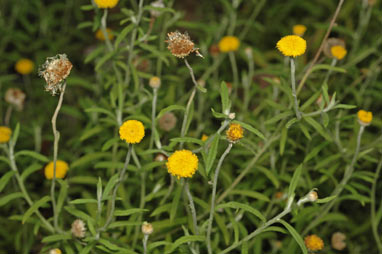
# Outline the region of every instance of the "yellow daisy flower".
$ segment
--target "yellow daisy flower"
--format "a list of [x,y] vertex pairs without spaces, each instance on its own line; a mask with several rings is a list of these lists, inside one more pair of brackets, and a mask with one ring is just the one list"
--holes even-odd
[[218,46],[220,51],[222,52],[226,52],[235,51],[239,48],[240,44],[240,40],[237,37],[233,36],[225,36],[219,41]]
[[[61,178],[61,179],[65,177],[67,172],[69,168],[69,166],[66,162],[61,160],[57,160],[56,163],[56,178]],[[46,165],[46,166],[44,171],[46,179],[51,180],[49,179],[53,179],[54,169],[54,165],[53,160]]]
[[34,63],[29,59],[23,58],[19,60],[18,60],[15,65],[15,70],[19,73],[23,75],[25,75],[29,74],[33,71],[34,67]]
[[323,240],[319,237],[317,235],[313,234],[313,235],[306,236],[304,240],[306,247],[311,251],[315,251],[322,250],[324,246],[324,244]]
[[306,41],[302,38],[300,36],[294,35],[289,35],[282,38],[277,42],[276,46],[277,48],[284,56],[295,57],[299,56],[305,53],[306,49]]
[[204,133],[201,138],[202,141],[206,141],[207,140],[209,136],[205,135]]
[[10,139],[12,132],[12,130],[8,127],[4,126],[0,126],[0,143],[7,143]]
[[299,24],[295,25],[293,27],[293,33],[294,35],[303,36],[307,29],[307,27],[303,25]]
[[97,8],[112,8],[116,6],[119,1],[120,0],[94,0],[95,4],[99,7]]
[[192,177],[198,168],[198,158],[195,154],[188,150],[178,150],[173,153],[168,159],[166,165],[169,173],[178,178],[178,179],[182,177]]
[[[105,41],[105,37],[101,29],[98,29],[95,35],[96,38],[101,41]],[[110,28],[106,28],[106,33],[108,36],[108,38],[110,41],[113,40],[114,36],[112,33],[112,30]]]
[[130,120],[126,121],[121,125],[119,130],[120,138],[130,144],[133,144],[140,143],[143,138],[145,134],[144,127],[142,123],[142,122],[135,120]]
[[234,142],[244,137],[243,136],[244,131],[240,124],[232,123],[234,124],[231,124],[226,132],[226,136],[229,141]]
[[342,60],[346,55],[347,54],[347,50],[342,46],[341,45],[337,45],[330,48],[331,52],[332,56],[338,60]]
[[366,126],[370,124],[372,120],[373,117],[372,112],[370,112],[363,110],[359,110],[357,114],[359,123],[362,125]]

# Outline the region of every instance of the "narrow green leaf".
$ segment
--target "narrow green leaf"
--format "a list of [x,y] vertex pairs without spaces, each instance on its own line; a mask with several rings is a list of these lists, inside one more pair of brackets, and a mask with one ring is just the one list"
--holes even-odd
[[213,141],[212,141],[210,149],[209,148],[205,164],[205,168],[207,175],[208,175],[213,165],[217,155],[218,146],[219,144],[220,136],[218,133],[216,136],[215,134]]
[[314,72],[320,70],[333,70],[331,71],[346,73],[346,69],[338,67],[333,66],[326,64],[317,64],[312,68],[311,72]]
[[0,193],[3,190],[9,181],[16,172],[14,171],[9,171],[3,175],[0,180]]
[[122,29],[122,30],[118,35],[116,38],[114,45],[114,48],[117,49],[118,49],[118,48],[120,44],[126,37],[129,32],[134,28],[135,24],[133,23],[131,23],[131,24]]
[[281,219],[280,218],[279,222],[284,225],[286,229],[287,229],[298,244],[303,252],[303,254],[308,254],[308,252],[305,246],[304,242],[302,238],[292,226],[285,221]]
[[285,148],[285,146],[287,138],[288,129],[287,128],[283,128],[281,133],[280,144],[280,156],[282,156],[284,152]]
[[173,105],[169,106],[161,110],[158,114],[156,118],[156,120],[160,119],[165,113],[177,110],[185,110],[185,107],[180,105]]
[[165,204],[156,208],[150,215],[150,217],[151,217],[162,214],[164,212],[169,212],[171,208],[172,204],[168,203],[170,204]]
[[216,209],[227,208],[241,209],[243,210],[251,213],[257,217],[264,222],[266,221],[266,218],[256,209],[246,204],[244,204],[237,202],[232,201],[227,203],[218,205],[216,208]]
[[22,150],[18,152],[15,155],[16,158],[22,155],[28,156],[41,161],[44,162],[49,162],[49,159],[45,156],[33,151],[26,150]]
[[216,112],[212,107],[211,109],[212,113],[214,117],[220,119],[224,118],[228,118],[228,116],[222,113]]
[[113,188],[117,182],[119,177],[119,176],[118,172],[117,174],[113,175],[108,182],[106,186],[102,195],[102,198],[105,199],[106,199]]
[[338,196],[336,195],[332,196],[330,196],[325,198],[319,199],[318,199],[314,202],[319,203],[327,203],[333,200]]
[[37,163],[35,163],[31,165],[24,170],[21,175],[21,180],[24,181],[25,181],[25,178],[26,180],[28,176],[37,171],[41,169],[42,167],[42,165]]
[[5,205],[9,202],[14,199],[23,197],[23,194],[20,192],[14,192],[16,193],[12,193],[8,195],[4,196],[0,198],[0,207],[1,207]]
[[56,242],[65,240],[69,240],[73,238],[72,237],[70,234],[54,234],[56,235],[52,235],[45,237],[42,239],[42,243]]
[[97,203],[97,200],[93,199],[76,199],[71,201],[68,203],[73,204],[84,204],[93,203]]
[[180,137],[178,138],[174,138],[170,139],[171,142],[182,143],[180,142],[189,143],[195,143],[201,145],[203,145],[204,142],[200,139],[189,137]]
[[288,191],[288,197],[291,197],[294,193],[296,188],[302,172],[303,164],[300,164],[295,171],[291,180]]
[[322,136],[327,140],[330,141],[332,141],[332,138],[330,136],[319,123],[312,118],[310,117],[304,117],[304,120],[310,125]]
[[248,130],[249,131],[253,133],[262,139],[265,140],[265,136],[258,130],[252,126],[243,122],[235,120],[232,122],[240,124],[243,128]]
[[176,217],[176,212],[177,212],[180,199],[183,187],[181,184],[177,184],[177,188],[176,189],[174,198],[171,205],[170,216],[170,221],[173,222],[175,217]]
[[122,210],[116,210],[114,213],[115,216],[128,216],[133,214],[146,212],[150,210],[146,209],[136,208],[130,208],[132,209]]
[[293,115],[294,115],[293,111],[287,111],[276,115],[272,118],[266,121],[265,122],[266,125],[275,123],[283,119],[285,119]]
[[229,96],[228,88],[226,82],[222,81],[220,87],[220,92],[222,107],[222,112],[224,113],[228,113],[230,109],[230,105]]
[[[59,194],[57,201],[57,211],[59,215],[62,209],[62,208],[67,196],[68,186],[67,180],[62,180],[64,181],[57,181],[59,182],[61,186]],[[61,180],[60,178],[59,180]]]
[[197,241],[201,242],[205,240],[205,236],[201,235],[192,235],[188,236],[184,236],[179,238],[172,244],[170,249],[164,253],[168,254],[174,252],[179,246],[183,244]]
[[46,204],[46,203],[50,201],[50,196],[45,196],[39,200],[32,205],[25,213],[23,216],[22,220],[22,224],[24,224],[27,219],[42,206]]
[[315,147],[314,148],[305,158],[304,161],[304,163],[308,162],[308,161],[317,156],[320,151],[329,144],[328,142],[324,142],[319,145]]
[[12,139],[11,137],[11,142],[13,145],[14,147],[16,144],[19,136],[20,130],[20,123],[18,122],[13,132]]

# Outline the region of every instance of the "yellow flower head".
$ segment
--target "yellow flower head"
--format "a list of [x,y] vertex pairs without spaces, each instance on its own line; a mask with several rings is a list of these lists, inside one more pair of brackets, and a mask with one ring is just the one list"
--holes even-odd
[[130,144],[140,143],[143,138],[145,134],[144,127],[142,123],[142,122],[135,120],[129,120],[127,121],[126,121],[121,125],[119,130],[120,138]]
[[313,234],[313,235],[306,236],[304,240],[306,247],[311,251],[317,251],[323,249],[324,245],[324,244],[323,240],[319,237],[317,235]]
[[29,59],[21,58],[23,59],[18,60],[15,65],[15,68],[17,72],[23,75],[25,75],[29,74],[33,71],[34,67],[34,63]]
[[359,110],[357,114],[359,123],[362,125],[366,126],[370,124],[372,120],[373,117],[372,112],[370,112],[363,110]]
[[231,124],[226,132],[226,136],[229,141],[234,142],[244,137],[243,136],[244,131],[240,124],[236,124],[234,123],[232,124]]
[[[56,163],[56,178],[61,178],[61,179],[65,177],[67,172],[69,168],[69,166],[66,162],[61,160],[57,160]],[[51,180],[49,179],[53,179],[54,169],[54,165],[53,160],[46,165],[46,166],[44,171],[46,179]]]
[[306,49],[306,41],[302,38],[300,36],[294,35],[289,35],[282,38],[278,41],[276,46],[277,48],[284,56],[295,57],[299,56],[305,53]]
[[188,150],[178,150],[173,153],[168,159],[166,165],[169,173],[179,178],[184,177],[192,177],[198,168],[198,158],[195,154]]
[[208,138],[208,136],[204,134],[203,134],[201,138],[202,141],[206,141]]
[[95,4],[99,7],[97,8],[112,8],[116,6],[119,0],[94,0]]
[[[101,29],[98,29],[95,35],[96,38],[101,41],[105,41],[105,37]],[[108,39],[111,40],[113,40],[114,36],[112,33],[112,30],[110,28],[106,28],[106,34],[108,35]]]
[[0,143],[7,143],[10,139],[12,132],[12,130],[8,127],[4,126],[0,126]]
[[240,44],[240,40],[237,37],[233,36],[225,36],[219,41],[218,46],[220,51],[222,52],[226,52],[235,51],[239,48]]
[[330,48],[331,52],[332,56],[338,60],[342,60],[346,55],[347,54],[347,50],[342,46],[341,45],[337,45]]
[[293,33],[294,35],[303,36],[307,29],[307,27],[303,25],[299,24],[295,25],[293,27]]

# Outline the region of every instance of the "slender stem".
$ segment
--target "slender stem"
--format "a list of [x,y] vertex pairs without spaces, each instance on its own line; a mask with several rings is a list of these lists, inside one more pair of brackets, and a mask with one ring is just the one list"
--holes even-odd
[[185,189],[187,197],[188,197],[189,203],[190,208],[192,216],[193,224],[195,235],[198,235],[199,233],[197,222],[196,211],[193,199],[189,188],[189,184],[187,180],[185,182]]
[[198,153],[205,148],[207,148],[209,145],[213,140],[215,136],[215,135],[219,134],[229,125],[230,121],[226,119],[222,124],[221,126],[216,133],[212,135],[204,142],[203,146],[202,146],[199,148],[192,151],[194,153]]
[[296,93],[296,89],[295,72],[295,63],[293,58],[290,58],[291,74],[291,79],[292,91],[292,95],[294,99],[294,106],[296,114],[297,119],[301,119],[301,112],[299,110],[298,102]]
[[54,227],[57,232],[58,228],[58,216],[59,211],[57,211],[55,196],[56,171],[57,158],[58,154],[58,145],[60,137],[60,133],[57,130],[56,124],[59,111],[60,111],[62,104],[66,86],[66,82],[65,82],[62,88],[57,106],[51,121],[52,125],[52,129],[54,136],[54,141],[53,162],[53,176],[51,186],[51,198],[53,210],[54,222]]
[[[341,181],[336,187],[330,196],[338,196],[343,190],[345,186],[351,177],[354,171],[354,166],[358,156],[360,148],[361,139],[365,126],[361,125],[358,134],[356,147],[354,155],[350,164],[346,169],[344,173],[343,179]],[[305,229],[302,234],[303,235],[307,234],[309,231],[311,229],[317,225],[322,217],[323,217],[328,213],[335,203],[337,199],[335,199],[325,204],[321,209],[318,215]]]
[[381,171],[382,165],[382,158],[378,164],[377,168],[372,185],[371,196],[371,218],[370,218],[373,235],[377,244],[377,246],[379,254],[382,254],[382,245],[380,237],[380,235],[378,232],[378,227],[375,210],[376,212],[376,191],[377,181],[379,177]]
[[325,35],[317,52],[314,58],[309,67],[306,71],[298,86],[297,93],[299,93],[303,87],[308,77],[312,71],[313,66],[314,66],[323,50],[325,43],[330,34],[335,23],[337,17],[339,13],[344,2],[344,0],[339,0],[338,4],[332,19],[331,19],[329,27]]
[[[156,134],[156,123],[155,119],[156,117],[156,113],[157,95],[158,90],[157,88],[153,88],[153,93],[152,110],[151,120],[152,122],[152,128],[151,126],[152,134],[150,140],[150,149],[152,149],[154,144],[154,138]],[[156,147],[159,149],[162,147]]]
[[250,240],[256,236],[261,233],[267,228],[273,224],[276,223],[283,217],[287,214],[290,213],[292,204],[293,202],[293,197],[288,200],[288,203],[285,209],[280,213],[265,223],[250,234],[244,238],[240,241],[234,244],[220,252],[219,253],[219,254],[223,254],[228,253],[232,250],[244,243]]
[[[185,59],[185,63],[190,72],[191,77],[194,84],[194,86],[188,101],[186,107],[185,113],[182,124],[181,131],[181,137],[184,137],[187,131],[186,130],[189,114],[192,103],[196,93],[196,88],[198,84],[197,84],[192,67],[189,64],[187,60],[188,59]],[[181,149],[183,146],[183,142],[180,143]]]
[[113,47],[109,39],[109,36],[107,32],[107,25],[106,25],[108,13],[108,9],[106,7],[104,10],[104,13],[101,19],[101,30],[103,35],[105,39],[105,42],[107,47],[110,52],[113,51]]
[[[256,155],[249,163],[247,166],[234,181],[219,197],[217,200],[217,203],[220,203],[231,191],[233,189],[236,187],[249,171],[256,163],[260,158],[262,155],[271,144],[272,142],[276,140],[279,136],[277,135],[278,136],[274,136],[268,139],[262,148]],[[278,131],[274,132],[277,133],[277,132]]]
[[221,167],[223,162],[225,158],[229,153],[234,143],[230,142],[227,148],[219,160],[215,173],[213,184],[213,188],[211,202],[210,213],[208,223],[207,236],[207,240],[206,238],[207,243],[208,253],[212,254],[211,239],[211,233],[213,220],[213,216],[215,211],[215,205],[216,193],[218,178]]
[[147,244],[149,237],[149,235],[147,234],[145,234],[143,240],[143,248],[144,250],[143,254],[147,254]]
[[[323,84],[327,83],[332,72],[332,69],[329,69],[327,73],[323,83],[325,83]],[[331,67],[334,67],[336,65],[337,61],[336,57],[335,59],[334,57],[331,63]]]
[[[5,147],[5,150],[8,155],[10,161],[11,167],[12,170],[16,172],[16,174],[15,174],[17,182],[25,200],[26,200],[29,206],[32,207],[34,203],[30,197],[27,191],[19,173],[15,159],[14,152],[14,145],[11,140],[8,150]],[[37,208],[34,213],[39,217],[46,229],[53,233],[55,230],[53,226],[45,219],[39,211]]]
[[[132,149],[132,156],[135,163],[137,167],[140,172],[141,181],[140,182],[141,187],[140,198],[140,203],[139,208],[144,208],[145,204],[145,200],[146,180],[146,172],[142,172],[142,167],[136,154],[135,151],[134,146]],[[136,226],[135,231],[133,242],[133,247],[135,246],[138,239],[139,233],[139,226]],[[140,214],[139,217],[138,221],[142,221],[142,214]]]
[[98,229],[97,236],[101,231],[105,231],[110,224],[112,220],[115,208],[115,203],[117,192],[118,189],[123,180],[131,157],[132,150],[132,146],[133,145],[129,144],[128,150],[125,161],[123,169],[121,170],[119,179],[114,188],[111,201],[111,208],[107,219],[106,222],[103,227]]

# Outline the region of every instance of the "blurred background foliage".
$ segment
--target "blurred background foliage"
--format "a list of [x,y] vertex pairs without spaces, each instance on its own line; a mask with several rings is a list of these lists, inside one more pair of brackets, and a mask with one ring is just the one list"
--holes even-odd
[[[211,108],[221,113],[220,86],[221,81],[234,82],[228,55],[211,50],[224,35],[233,34],[241,39],[240,49],[235,53],[240,82],[245,83],[248,78],[248,59],[245,49],[250,48],[253,54],[254,71],[247,88],[239,88],[231,110],[239,120],[255,126],[266,136],[266,142],[247,131],[246,138],[235,147],[224,163],[218,187],[218,193],[223,193],[253,157],[259,155],[257,163],[227,198],[250,205],[263,212],[266,218],[271,218],[285,206],[285,200],[275,197],[275,193],[286,193],[294,170],[305,160],[302,176],[296,191],[297,196],[302,197],[313,188],[318,188],[319,197],[329,196],[353,157],[359,125],[355,117],[358,109],[366,109],[374,114],[373,122],[364,133],[355,175],[328,215],[307,233],[314,233],[323,238],[326,246],[323,253],[340,253],[330,247],[331,234],[338,231],[346,233],[348,247],[342,253],[378,253],[371,226],[381,220],[382,210],[378,209],[377,222],[370,220],[371,185],[377,180],[376,168],[381,159],[381,135],[382,83],[381,74],[382,14],[381,1],[345,1],[330,36],[344,39],[348,52],[346,58],[337,64],[344,72],[333,72],[328,81],[328,92],[343,104],[354,105],[353,109],[337,109],[315,118],[323,128],[324,135],[305,122],[297,123],[285,129],[285,124],[293,117],[290,111],[289,69],[283,57],[275,48],[276,42],[284,35],[291,34],[293,25],[302,23],[308,28],[304,36],[308,45],[306,54],[297,59],[297,81],[301,80],[305,70],[318,49],[337,5],[337,1],[327,0],[247,0],[182,1],[164,0],[166,8],[154,21],[150,16],[150,8],[145,8],[137,35],[132,62],[134,67],[118,65],[120,72],[130,68],[131,80],[125,89],[126,97],[123,113],[124,119],[140,119],[146,126],[146,139],[135,148],[143,165],[147,165],[146,213],[141,217],[134,215],[128,221],[147,220],[154,223],[155,232],[150,241],[174,241],[183,234],[181,225],[192,222],[185,215],[185,207],[179,206],[176,220],[170,222],[171,195],[166,204],[160,203],[170,184],[170,178],[163,164],[152,164],[155,153],[149,150],[152,92],[148,84],[149,78],[154,75],[161,77],[162,85],[158,92],[158,111],[172,105],[186,105],[192,85],[188,70],[184,64],[169,53],[164,42],[166,33],[174,30],[187,31],[205,59],[194,56],[187,57],[197,78],[206,84],[207,93],[197,92],[195,110],[187,136],[200,139],[202,134],[211,135],[220,127],[221,120],[213,116]],[[125,30],[138,10],[138,1],[120,0],[117,6],[109,11],[108,26],[114,35],[113,44],[121,37],[120,44],[108,58],[104,41],[96,40],[95,33],[99,29],[103,12],[84,0],[47,1],[25,0],[0,0],[0,89],[2,98],[8,88],[16,87],[22,89],[27,95],[23,111],[13,111],[10,125],[13,130],[18,122],[21,127],[17,150],[34,150],[51,159],[53,138],[50,122],[57,100],[44,91],[44,82],[38,75],[38,68],[48,56],[65,53],[74,66],[69,78],[63,106],[58,119],[58,127],[61,133],[59,158],[71,163],[67,178],[58,185],[69,184],[67,203],[78,198],[94,198],[99,176],[105,185],[120,165],[111,160],[115,151],[117,161],[122,162],[127,149],[121,144],[115,148],[117,123],[114,118],[95,109],[100,108],[115,113],[116,77],[111,63],[123,62],[129,57],[127,51],[131,30]],[[19,253],[38,253],[53,247],[79,251],[82,244],[67,242],[40,243],[48,234],[43,231],[34,232],[35,220],[22,225],[17,216],[24,214],[27,204],[19,199],[0,207],[0,253],[12,253],[3,250],[15,249]],[[261,225],[257,217],[228,209],[220,214],[213,241],[217,249],[224,249]],[[284,232],[265,232],[248,244],[249,253],[296,253],[299,249],[291,236]],[[43,168],[46,162],[27,157],[21,157],[17,162],[21,170],[36,165],[36,172],[28,177],[26,186],[34,201],[49,193],[50,182],[43,178]],[[131,165],[125,185],[118,194],[124,200],[119,205],[125,208],[139,207],[139,182],[138,167]],[[191,188],[200,215],[208,210],[210,188],[206,187],[209,179],[202,168],[192,179]],[[109,241],[130,250],[141,251],[134,228],[126,226],[107,236]],[[317,70],[311,74],[298,97],[301,106],[313,96],[319,96],[326,70]],[[320,205],[314,204],[295,211],[287,218],[300,234],[316,216]],[[169,132],[159,130],[160,139],[170,152],[177,145],[169,140],[179,136],[183,111],[172,111],[178,119],[176,128]],[[19,75],[13,66],[21,58],[29,58],[36,64],[31,75]],[[63,210],[60,217],[63,228],[68,229],[75,217]],[[75,205],[75,207],[94,217],[96,204]],[[18,186],[13,182],[2,191],[0,197],[16,191]],[[0,119],[4,119],[9,104],[2,99],[0,103]],[[107,245],[96,249],[92,253],[118,253]],[[304,107],[305,113],[320,110],[315,102]],[[377,196],[376,205],[381,208],[381,182],[376,189]],[[40,210],[45,217],[53,216],[48,205]],[[0,163],[1,176],[10,169],[6,163]],[[331,60],[322,55],[318,63],[330,65]],[[336,139],[337,131],[344,148],[341,152]],[[146,40],[139,41],[150,28],[151,23],[153,28]],[[187,149],[197,149],[199,144],[187,143]],[[226,145],[220,145],[218,155],[224,151]],[[152,212],[159,207],[163,209],[152,216]],[[144,1],[144,6],[149,6],[152,1]],[[157,248],[151,253],[164,253]]]

